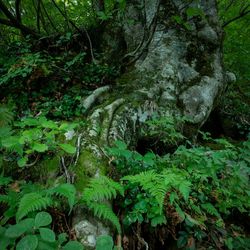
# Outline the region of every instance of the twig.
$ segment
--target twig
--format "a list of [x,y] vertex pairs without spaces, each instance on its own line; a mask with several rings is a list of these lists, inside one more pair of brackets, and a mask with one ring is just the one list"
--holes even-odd
[[25,164],[25,167],[31,167],[35,165],[40,157],[39,156],[38,154],[36,158],[37,159],[33,160],[35,161],[29,164]]
[[147,250],[149,249],[149,245],[148,244],[144,239],[145,238],[140,237],[138,233],[137,233],[133,230],[138,239],[138,241],[144,245],[146,249]]
[[66,178],[66,182],[69,183],[71,183],[71,179],[67,168],[65,164],[64,157],[61,157],[61,164],[63,168]]
[[[81,29],[79,29],[73,21],[66,16],[65,17],[65,13],[63,13],[63,12],[60,8],[55,1],[56,0],[52,0],[52,2],[56,8],[64,18],[66,21],[67,22],[71,24],[81,35],[82,33]],[[91,55],[93,62],[95,62],[96,61],[94,57],[93,50],[92,42],[89,35],[87,31],[84,26],[84,28],[83,29],[85,33],[89,43]]]
[[250,6],[247,6],[243,11],[239,13],[239,15],[233,18],[228,20],[229,21],[224,22],[222,26],[224,28],[231,23],[245,16],[250,13],[250,10],[248,10],[246,9]]
[[75,167],[77,163],[79,158],[80,153],[80,149],[81,143],[82,133],[80,133],[77,139],[77,143],[76,148],[77,146],[76,154],[76,158],[74,164]]

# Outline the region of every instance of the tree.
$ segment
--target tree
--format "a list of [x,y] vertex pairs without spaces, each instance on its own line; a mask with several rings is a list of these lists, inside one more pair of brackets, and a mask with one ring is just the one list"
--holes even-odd
[[[218,19],[217,8],[217,1],[213,0],[204,1],[138,0],[127,0],[125,5],[125,1],[117,1],[117,7],[114,3],[111,13],[106,10],[102,1],[95,1],[101,21],[102,32],[95,37],[91,37],[86,29],[82,31],[87,39],[89,52],[95,61],[93,50],[98,49],[104,56],[102,60],[111,64],[120,64],[122,73],[114,85],[98,88],[82,102],[88,121],[88,127],[81,135],[82,145],[81,154],[86,164],[84,168],[91,168],[92,176],[97,176],[106,171],[98,166],[96,158],[100,157],[100,162],[105,165],[103,149],[108,145],[112,145],[117,139],[126,143],[131,148],[138,148],[141,141],[146,142],[150,145],[157,143],[159,135],[149,136],[146,121],[155,116],[162,118],[172,116],[185,118],[186,120],[182,125],[182,132],[189,137],[195,137],[198,129],[202,126],[215,106],[228,83],[234,79],[233,74],[224,71],[222,49],[223,31]],[[10,11],[2,1],[0,1],[0,9],[5,17],[0,22],[5,25],[17,28],[25,35],[29,34],[37,37],[41,36],[42,12],[46,16],[45,10],[40,12],[37,4],[37,29],[32,29],[22,23],[22,17],[19,10],[20,1],[16,1],[15,15]],[[52,1],[67,24],[77,30],[81,31],[74,21],[70,19],[56,2]],[[47,18],[53,28],[53,23],[47,14]],[[43,31],[46,32],[46,24]],[[87,241],[86,245],[92,243]]]
[[[107,86],[95,90],[91,96],[84,101],[84,106],[89,113],[89,118],[90,125],[84,134],[83,149],[82,153],[87,155],[87,151],[94,152],[98,155],[102,155],[102,148],[106,145],[111,145],[116,140],[121,140],[133,148],[138,147],[138,143],[142,141],[154,144],[150,140],[156,142],[157,138],[147,138],[147,134],[140,128],[145,127],[145,121],[157,114],[159,118],[172,115],[186,117],[190,120],[184,124],[183,132],[188,136],[195,136],[197,130],[206,120],[226,86],[233,78],[231,74],[224,71],[222,60],[222,46],[223,32],[218,20],[216,0],[198,2],[194,1],[144,1],[132,0],[128,1],[124,13],[115,16],[114,20],[107,22],[101,39],[103,51],[107,60],[123,65],[124,73],[116,80],[116,86]],[[91,106],[100,100],[101,104],[97,106]],[[100,171],[97,166],[95,176]]]

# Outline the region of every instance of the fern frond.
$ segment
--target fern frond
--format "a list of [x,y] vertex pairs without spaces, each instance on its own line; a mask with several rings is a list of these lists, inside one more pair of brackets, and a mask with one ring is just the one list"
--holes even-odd
[[131,176],[127,176],[123,178],[122,179],[122,180],[126,180],[131,182],[132,183],[139,183],[139,184],[142,188],[143,189],[156,199],[159,205],[160,209],[160,211],[162,211],[164,203],[164,199],[166,194],[169,190],[171,187],[171,180],[167,178],[167,176],[155,173],[154,171],[146,171],[148,172],[143,172],[137,175]]
[[20,193],[12,191],[9,190],[7,194],[5,195],[0,195],[0,202],[8,204],[8,206],[13,208],[17,206],[18,201],[19,201],[21,196]]
[[190,206],[191,210],[192,210],[197,214],[201,215],[202,213],[200,207],[195,205],[196,204],[190,204]]
[[105,176],[100,176],[100,177],[92,179],[89,184],[87,188],[84,189],[83,196],[83,200],[87,202],[94,201],[110,200],[111,199],[116,198],[117,194],[119,193],[124,196],[124,191],[122,186],[120,184]]
[[107,220],[114,225],[120,235],[121,231],[121,228],[118,217],[116,216],[111,207],[104,203],[105,200],[109,200],[114,198],[116,197],[118,193],[122,195],[124,195],[124,190],[122,186],[120,184],[105,176],[100,176],[100,177],[92,179],[89,184],[87,188],[84,189],[82,200],[86,204],[88,208],[92,210],[97,217]]
[[10,199],[9,196],[5,195],[0,195],[0,203],[5,203],[9,204],[10,203]]
[[0,176],[0,187],[3,186],[5,186],[9,184],[12,180],[12,178],[8,177]]
[[121,234],[121,228],[120,223],[118,218],[113,211],[111,207],[103,203],[91,202],[93,203],[87,203],[87,205],[94,213],[94,215],[100,218],[104,219],[108,221],[112,224],[114,225],[117,230],[118,234]]
[[14,115],[12,111],[7,106],[2,104],[1,106],[0,104],[0,127],[6,126],[6,125],[11,123],[13,121]]
[[220,218],[220,215],[216,208],[210,203],[204,203],[206,204],[201,204],[201,206],[205,211],[211,215],[215,216],[219,218]]
[[70,211],[69,214],[71,212],[75,203],[76,194],[76,190],[73,184],[65,183],[58,186],[47,191],[45,192],[48,194],[52,195],[54,194],[63,197],[65,197],[68,201],[70,207]]
[[178,188],[180,192],[185,200],[186,201],[187,201],[191,190],[190,185],[191,187],[191,182],[184,180],[180,183],[180,184]]
[[48,206],[52,204],[52,201],[50,197],[44,197],[39,193],[38,193],[32,192],[34,193],[30,193],[26,194],[21,198],[16,215],[16,220],[18,221],[24,217],[30,212],[31,212],[47,208]]

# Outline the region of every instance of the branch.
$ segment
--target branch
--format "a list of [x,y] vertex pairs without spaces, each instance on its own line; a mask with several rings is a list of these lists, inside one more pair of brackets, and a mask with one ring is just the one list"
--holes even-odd
[[[41,0],[41,5],[46,16],[51,25],[51,26],[56,32],[60,32],[59,31],[55,26],[52,19],[50,17],[47,11],[46,10],[46,9],[42,1]],[[44,29],[47,33],[45,26],[44,25]]]
[[7,25],[5,26],[16,27],[12,24],[14,23],[12,23],[8,20],[6,19],[0,18],[0,24]]
[[13,23],[13,22],[7,19],[0,18],[0,24],[1,24],[11,27],[19,29],[22,33],[27,34],[34,35],[32,36],[38,37],[34,30],[31,29],[17,22]]
[[[73,21],[67,18],[67,15],[66,17],[64,12],[63,14],[63,12],[60,8],[55,1],[56,0],[52,0],[52,1],[54,5],[61,14],[64,19],[69,22],[72,26],[73,27],[81,34],[83,33],[76,25]],[[84,26],[84,31],[89,43],[90,49],[92,60],[94,63],[95,61],[95,60],[93,52],[93,48],[91,39],[87,31]]]
[[15,2],[15,6],[16,18],[19,23],[21,23],[21,17],[20,8],[21,0],[16,0]]
[[2,0],[0,0],[0,9],[4,14],[6,17],[12,21],[16,21],[16,18],[14,16],[8,9]]
[[37,16],[37,20],[36,18],[38,32],[40,33],[40,21],[41,7],[41,0],[38,0],[37,5],[37,10],[36,8]]
[[31,35],[36,38],[38,38],[39,37],[37,33],[32,29],[20,23],[16,17],[11,13],[3,2],[4,1],[0,0],[0,9],[8,19],[6,19],[0,18],[0,23],[7,26],[16,28],[20,30],[24,35]]
[[246,10],[247,7],[248,9],[248,5],[244,10],[244,11],[239,13],[239,15],[233,18],[228,20],[229,21],[224,22],[222,26],[223,28],[230,24],[231,23],[245,16],[250,13],[250,10]]
[[227,6],[226,5],[225,12],[229,10],[231,6],[235,3],[235,0],[231,0]]

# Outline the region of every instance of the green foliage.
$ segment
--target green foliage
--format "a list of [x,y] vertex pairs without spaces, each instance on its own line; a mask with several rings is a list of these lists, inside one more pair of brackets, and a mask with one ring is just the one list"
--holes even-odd
[[15,84],[14,82],[19,80],[22,79],[26,79],[27,76],[32,75],[30,74],[36,70],[36,69],[45,67],[44,65],[45,61],[46,60],[42,58],[41,53],[27,53],[29,54],[24,54],[24,56],[19,59],[19,61],[12,65],[10,67],[8,71],[5,75],[1,76],[0,81],[0,85],[4,84],[6,85],[10,84],[10,83],[14,85]]
[[52,218],[50,214],[46,212],[40,212],[31,217],[27,218],[20,221],[13,225],[6,225],[5,227],[1,227],[0,236],[0,241],[2,249],[7,249],[10,247],[16,246],[16,249],[22,250],[33,249],[31,250],[40,249],[52,249],[54,250],[59,249],[78,250],[82,250],[83,248],[81,244],[75,241],[70,241],[65,244],[66,238],[62,234],[57,236],[55,235],[54,231],[50,229],[50,225],[52,221]]
[[[179,247],[184,247],[189,244],[190,236],[199,246],[205,239],[212,238],[207,244],[211,246],[215,246],[221,244],[221,236],[225,241],[228,234],[238,242],[236,238],[231,234],[230,228],[225,227],[227,219],[233,212],[237,211],[242,214],[248,213],[250,207],[249,198],[250,189],[249,182],[249,150],[250,142],[247,141],[237,146],[224,139],[219,139],[213,140],[205,135],[208,141],[208,144],[216,148],[216,150],[203,146],[194,146],[190,148],[180,146],[173,155],[168,154],[162,157],[155,155],[151,158],[154,161],[152,170],[146,172],[141,167],[141,173],[126,176],[121,179],[122,180],[126,195],[125,200],[120,200],[120,206],[124,208],[125,214],[123,222],[126,227],[138,223],[150,223],[152,227],[165,224],[174,232],[178,233],[177,228],[182,224],[182,230],[179,234],[178,243]],[[124,171],[125,167],[130,171],[134,166],[133,157],[134,152],[128,150],[125,144],[121,142],[116,142],[116,148],[111,148],[110,151],[116,158],[117,169]],[[120,163],[122,167],[118,167]],[[242,241],[246,242],[246,238]]]
[[119,220],[112,210],[112,208],[107,204],[105,204],[105,201],[110,200],[114,198],[119,194],[124,196],[124,191],[122,186],[118,183],[115,182],[107,177],[103,176],[100,176],[100,177],[92,179],[88,186],[84,190],[81,202],[85,203],[89,209],[91,209],[97,217],[102,218],[112,223],[115,227],[118,233],[121,234],[121,228]]
[[101,235],[103,236],[99,236],[97,239],[96,246],[96,250],[112,250],[113,248],[113,243],[114,245],[112,237],[107,235]]
[[75,186],[67,183],[64,184],[62,184],[54,188],[49,189],[48,192],[48,193],[52,195],[54,194],[58,196],[66,198],[68,200],[69,208],[70,206],[69,214],[72,211],[73,207],[75,204],[76,191]]
[[224,50],[224,60],[226,69],[236,75],[236,81],[229,86],[220,105],[221,115],[226,128],[229,130],[237,131],[238,137],[246,138],[250,133],[249,124],[250,120],[249,109],[250,87],[249,89],[250,71],[249,72],[250,64],[250,40],[249,35],[250,29],[249,25],[250,15],[245,15],[244,17],[234,20],[235,17],[240,16],[245,11],[249,11],[249,1],[234,1],[230,2],[223,0],[218,2],[219,4],[219,12],[222,25],[233,19],[234,21],[225,26],[225,37],[223,46]]
[[[0,176],[0,181],[1,185],[0,188],[1,192],[0,199],[0,203],[4,203],[8,207],[4,213],[0,221],[0,244],[3,249],[7,249],[7,247],[16,246],[16,249],[54,249],[52,250],[61,249],[69,249],[67,250],[84,249],[80,243],[74,241],[70,241],[65,244],[66,238],[59,235],[57,238],[55,232],[51,230],[50,225],[52,222],[52,218],[50,214],[44,211],[38,212],[39,210],[43,210],[51,207],[56,208],[60,208],[60,204],[64,204],[63,199],[68,200],[69,208],[69,213],[70,213],[75,203],[76,195],[75,187],[71,184],[63,184],[47,189],[41,187],[30,183],[29,184],[14,182],[9,178]],[[16,218],[16,224],[9,224],[10,219],[14,217]]]
[[16,220],[18,221],[24,217],[29,213],[35,211],[47,208],[48,206],[52,204],[52,200],[48,197],[43,197],[41,194],[37,193],[27,193],[29,194],[25,194],[20,200],[20,201],[16,215]]
[[[0,128],[3,129],[4,129],[4,126],[6,130],[6,126],[10,124],[13,120],[14,119],[14,115],[10,108],[8,106],[4,105],[0,105]],[[1,134],[3,134],[2,132]]]
[[[53,188],[45,189],[39,186],[32,184],[25,184],[25,183],[20,186],[18,182],[14,182],[13,184],[8,187],[5,183],[2,187],[5,193],[0,195],[0,203],[5,203],[8,207],[4,213],[0,221],[0,225],[6,223],[10,218],[15,216],[17,222],[33,212],[41,210],[53,206],[58,206],[58,202],[62,199],[67,199],[69,206],[69,213],[70,213],[75,203],[76,196],[76,192],[75,187],[71,184],[61,184]],[[35,221],[35,225],[39,225],[42,223],[48,223],[49,219],[45,217],[43,218],[44,222],[41,222],[41,218],[38,216]],[[7,178],[0,177],[4,180],[2,182],[3,184],[10,180]]]
[[[170,192],[170,202],[173,203],[176,198],[178,198],[177,192],[179,195],[180,200],[182,196],[185,201],[187,201],[189,196],[191,183],[186,179],[184,173],[173,168],[170,170],[166,170],[159,174],[153,171],[143,172],[137,175],[124,177],[121,179],[128,182],[127,187],[129,189],[139,185],[141,187],[141,191],[139,195],[136,195],[136,201],[133,210],[128,215],[127,221],[134,222],[139,218],[138,222],[143,222],[144,219],[142,215],[145,214],[146,216],[145,221],[151,221],[151,225],[161,224],[166,222],[165,216],[162,214],[164,205],[165,198],[168,192]],[[145,192],[145,196],[140,194]]]
[[[6,53],[6,60],[0,63],[0,70],[2,68],[2,74],[0,75],[1,97],[15,99],[16,108],[18,112],[34,116],[41,113],[51,118],[72,119],[72,116],[79,116],[84,113],[84,108],[80,105],[82,99],[88,95],[89,91],[104,85],[110,84],[111,80],[117,76],[118,72],[117,68],[103,63],[93,62],[89,61],[87,53],[74,46],[75,43],[80,43],[81,38],[79,34],[77,36],[72,33],[68,32],[64,35],[60,36],[59,40],[55,41],[55,47],[59,49],[50,53],[47,51],[35,52],[29,44],[32,41],[14,42],[8,45],[8,49]],[[95,56],[99,59],[100,56]]]
[[147,132],[146,133],[147,136],[160,138],[159,139],[159,141],[163,142],[165,144],[172,145],[176,145],[185,138],[182,134],[182,125],[186,120],[185,118],[170,116],[165,116],[161,118],[156,117],[155,118],[146,122],[146,123],[149,127]]
[[193,30],[192,26],[190,22],[191,22],[193,18],[198,17],[204,19],[205,19],[205,15],[204,11],[199,7],[201,6],[196,6],[198,7],[190,7],[186,8],[184,15],[174,15],[172,16],[172,20],[181,27],[189,31],[191,31]]
[[155,167],[155,158],[156,158],[155,154],[154,154],[150,152],[146,153],[144,156],[135,151],[132,151],[128,150],[127,146],[124,142],[120,141],[116,141],[114,147],[110,147],[106,149],[107,152],[112,160],[112,163],[116,165],[118,172],[123,175],[126,174],[134,174],[139,173],[143,171],[151,169]]
[[[61,143],[62,139],[59,138],[64,134],[70,131],[74,134],[74,129],[79,125],[75,123],[58,123],[51,120],[48,120],[44,117],[32,117],[30,118],[25,118],[20,121],[15,123],[12,131],[7,127],[0,128],[0,147],[2,150],[2,154],[7,154],[12,153],[16,160],[19,167],[24,167],[29,165],[29,158],[35,158],[39,155],[47,152],[51,153],[53,152],[61,155],[64,153],[70,154],[74,154],[76,150],[75,147],[68,143]],[[6,130],[8,132],[6,135]]]

